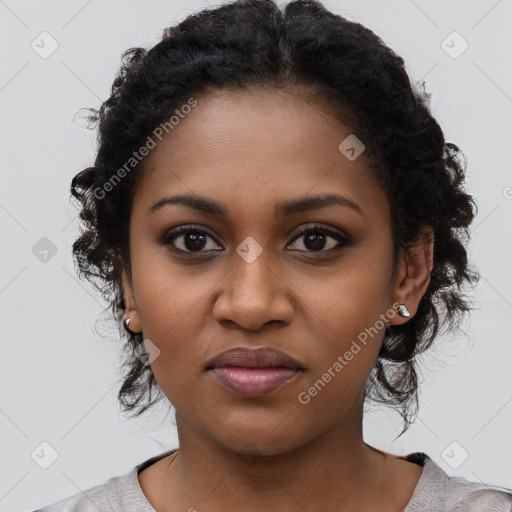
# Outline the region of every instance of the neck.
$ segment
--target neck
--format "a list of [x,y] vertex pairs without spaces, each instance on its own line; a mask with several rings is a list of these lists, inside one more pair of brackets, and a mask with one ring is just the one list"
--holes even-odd
[[214,512],[240,508],[246,511],[267,509],[272,510],[278,509],[283,512],[301,510],[338,510],[342,507],[363,510],[371,504],[378,504],[382,497],[383,472],[386,459],[385,454],[363,443],[361,422],[340,422],[327,432],[311,441],[281,453],[264,453],[264,448],[256,445],[235,450],[214,442],[196,431],[177,413],[180,448],[172,458],[162,483],[166,503],[171,504],[175,510],[204,509]]

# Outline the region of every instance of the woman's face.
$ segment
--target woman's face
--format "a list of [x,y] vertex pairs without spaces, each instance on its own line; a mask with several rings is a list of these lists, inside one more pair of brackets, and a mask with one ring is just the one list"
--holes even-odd
[[[392,244],[389,205],[385,194],[373,175],[364,152],[354,159],[360,149],[350,138],[339,148],[352,131],[294,94],[254,90],[239,92],[219,92],[196,98],[198,104],[159,142],[146,159],[147,172],[134,198],[130,227],[131,281],[123,280],[133,331],[139,330],[160,352],[150,364],[160,387],[179,414],[179,428],[240,452],[279,453],[301,446],[334,428],[360,428],[364,385],[377,357],[398,284],[392,282]],[[250,397],[227,388],[207,366],[209,361],[224,350],[239,347],[270,347],[282,351],[299,362],[304,370],[293,373],[291,379],[268,393]],[[179,201],[161,203],[162,199],[183,195],[215,206],[198,209]],[[347,198],[326,203],[311,201],[307,208],[284,207],[315,196],[336,196]],[[164,236],[190,224],[195,231],[181,233],[162,246]]]

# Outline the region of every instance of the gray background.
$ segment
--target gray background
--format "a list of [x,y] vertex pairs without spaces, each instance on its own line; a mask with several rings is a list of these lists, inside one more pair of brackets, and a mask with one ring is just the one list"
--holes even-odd
[[[0,511],[26,511],[46,505],[124,473],[143,460],[178,445],[172,415],[165,417],[165,404],[138,421],[124,419],[115,402],[120,380],[117,334],[102,311],[104,306],[87,284],[77,280],[71,257],[71,245],[77,234],[77,212],[68,201],[69,184],[75,173],[93,162],[95,137],[75,115],[81,107],[97,107],[107,98],[122,51],[132,46],[153,46],[164,27],[207,5],[205,1],[32,1],[0,0],[1,73],[0,77],[1,149],[0,221],[2,230],[0,289],[2,360],[0,414],[1,450]],[[336,1],[324,1],[327,8],[367,25],[404,58],[412,80],[426,79],[434,112],[448,140],[460,145],[468,160],[467,189],[478,198],[479,214],[472,231],[471,257],[483,276],[472,299],[476,308],[466,326],[467,336],[441,336],[434,351],[422,358],[420,414],[414,426],[396,442],[392,442],[402,426],[398,415],[377,407],[364,418],[365,442],[399,455],[424,450],[450,475],[512,487],[512,367],[512,286],[511,257],[512,183],[510,145],[512,102],[511,42],[512,6],[511,0],[461,1]],[[30,47],[43,30],[49,32],[60,46],[45,60]],[[469,43],[469,48],[455,59],[447,53],[441,43],[455,30]],[[58,458],[45,470],[30,455],[46,441],[58,452]],[[43,263],[32,251],[46,236],[58,250]],[[461,48],[461,40],[448,40],[453,52]]]

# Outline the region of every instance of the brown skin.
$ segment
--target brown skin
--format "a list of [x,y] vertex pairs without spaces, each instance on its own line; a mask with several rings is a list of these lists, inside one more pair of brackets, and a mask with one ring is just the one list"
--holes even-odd
[[[383,340],[384,329],[369,339],[367,345],[306,405],[300,403],[297,396],[314,384],[350,347],[359,334],[371,326],[396,303],[406,304],[411,317],[388,316],[390,324],[403,324],[413,317],[429,283],[433,254],[433,235],[427,230],[427,238],[399,260],[394,281],[390,213],[387,197],[375,178],[365,154],[350,162],[337,147],[352,131],[297,92],[253,89],[240,92],[216,91],[196,98],[199,104],[157,146],[146,159],[147,172],[135,195],[130,223],[131,276],[123,276],[123,288],[131,330],[142,333],[161,350],[151,366],[160,387],[176,410],[180,449],[139,474],[140,485],[157,512],[197,510],[283,511],[399,511],[408,503],[423,468],[366,445],[362,435],[363,391]],[[306,369],[290,382],[262,398],[240,398],[222,387],[204,368],[209,360],[220,352],[239,345],[250,347],[271,346],[299,360]],[[281,201],[336,191],[360,205],[363,215],[340,204],[276,218],[273,206]],[[214,200],[228,208],[226,219],[179,204],[167,205],[150,215],[147,210],[162,197],[187,192]],[[222,250],[201,258],[187,234],[174,238],[174,246],[192,252],[176,253],[158,243],[159,237],[185,223],[210,234],[198,251]],[[314,224],[346,233],[353,243],[326,253],[339,242],[326,233],[325,246],[315,249],[300,232]],[[264,250],[250,265],[235,250],[250,235]]]

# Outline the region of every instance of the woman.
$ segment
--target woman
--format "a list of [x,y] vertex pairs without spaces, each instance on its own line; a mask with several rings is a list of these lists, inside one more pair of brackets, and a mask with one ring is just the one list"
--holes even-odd
[[363,441],[362,422],[365,401],[385,403],[401,412],[406,431],[417,409],[417,378],[415,356],[425,351],[443,328],[454,330],[470,306],[459,286],[478,281],[478,273],[470,269],[463,240],[475,215],[475,200],[463,190],[464,176],[456,145],[448,143],[428,107],[428,95],[410,83],[402,60],[369,29],[334,14],[314,0],[295,0],[280,9],[270,0],[242,0],[200,12],[165,30],[161,41],[149,50],[134,48],[126,52],[110,97],[91,118],[99,123],[99,145],[95,163],[75,176],[70,189],[81,205],[82,233],[73,246],[79,274],[89,279],[111,300],[114,314],[127,333],[127,375],[118,397],[125,409],[138,415],[150,408],[153,388],[175,407],[180,447],[144,461],[126,474],[40,510],[45,511],[192,511],[259,510],[455,511],[512,510],[512,490],[449,476],[423,451],[400,456],[375,449]]

